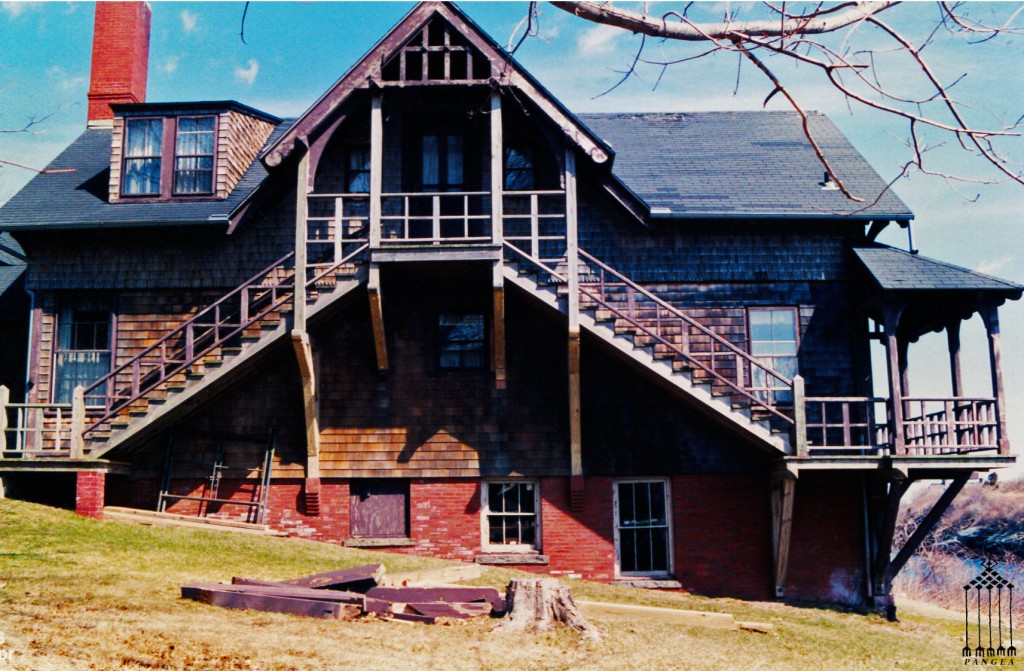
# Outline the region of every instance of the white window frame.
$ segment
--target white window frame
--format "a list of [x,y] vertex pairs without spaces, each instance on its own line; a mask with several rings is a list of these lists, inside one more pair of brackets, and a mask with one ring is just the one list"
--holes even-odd
[[[481,527],[481,550],[486,553],[518,553],[527,554],[540,552],[542,545],[542,501],[539,481],[530,479],[502,478],[482,480],[480,485],[481,513],[480,519]],[[502,483],[519,484],[528,484],[533,486],[534,502],[534,519],[536,543],[532,545],[526,544],[493,544],[489,542],[490,534],[489,517],[490,513],[489,502],[489,485]]]
[[[615,577],[671,578],[674,573],[674,554],[672,507],[673,498],[670,479],[655,477],[636,477],[614,479],[612,483],[613,491],[613,520],[615,567]],[[666,546],[668,571],[644,572],[626,572],[621,570],[620,522],[619,515],[619,485],[627,483],[654,483],[659,482],[664,485],[666,526],[667,531]]]

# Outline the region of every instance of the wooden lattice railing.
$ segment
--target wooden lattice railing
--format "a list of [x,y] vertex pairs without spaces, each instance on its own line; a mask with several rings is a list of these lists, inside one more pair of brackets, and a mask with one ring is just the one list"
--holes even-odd
[[[615,319],[627,322],[637,338],[641,338],[658,353],[680,360],[734,397],[734,402],[764,411],[792,425],[793,381],[774,370],[712,330],[586,252],[580,250],[581,275],[579,289],[581,307],[608,311]],[[549,282],[559,285],[568,285],[566,275],[506,242],[511,261],[523,260],[530,264],[531,268],[546,274]],[[761,381],[756,386],[749,383],[754,379]]]

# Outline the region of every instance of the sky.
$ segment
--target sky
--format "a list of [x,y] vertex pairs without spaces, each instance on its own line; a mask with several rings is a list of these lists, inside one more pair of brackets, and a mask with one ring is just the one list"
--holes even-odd
[[[285,118],[300,115],[413,6],[405,2],[252,2],[245,13],[244,43],[240,34],[245,4],[238,2],[153,2],[148,97],[151,102],[232,99]],[[760,110],[773,87],[748,63],[740,66],[737,54],[720,54],[664,68],[642,64],[630,79],[606,95],[634,59],[640,37],[579,19],[543,3],[534,35],[523,42],[515,58],[574,112]],[[84,129],[92,31],[93,3],[40,2],[0,2],[0,131],[21,129],[33,118],[41,120],[25,133],[0,132],[0,158],[40,169]],[[954,182],[918,173],[895,181],[894,190],[915,213],[914,242],[922,254],[1024,284],[1024,185]],[[923,52],[942,82],[956,82],[951,93],[966,104],[967,119],[986,128],[1001,128],[1024,115],[1024,37],[1008,33],[982,44],[940,28]],[[886,181],[895,178],[908,157],[906,123],[846,102],[812,68],[764,58],[806,108],[826,112]],[[1024,451],[1024,300],[1002,307],[1003,359],[1011,438],[1018,453]],[[904,54],[893,51],[877,30],[862,26],[839,34],[831,43],[866,61],[863,49],[877,49],[873,61],[881,83],[919,97],[930,95]],[[913,394],[950,394],[944,335],[932,334],[910,348]],[[464,2],[459,5],[501,45],[518,39],[527,10],[526,2]],[[999,176],[993,169],[958,148],[954,139],[928,132],[928,166],[979,181]],[[968,395],[988,395],[987,346],[980,318],[964,324],[964,364]],[[882,15],[916,44],[921,44],[935,26],[939,11],[933,3],[903,3]],[[748,3],[695,3],[689,11],[695,20],[710,21],[729,11],[741,18],[753,16],[757,8]],[[700,46],[647,39],[642,56],[649,60],[669,60],[701,52]],[[1017,9],[1016,3],[968,3],[972,17],[999,24]],[[0,164],[0,204],[33,176],[27,170]],[[1024,139],[1007,136],[999,148],[1018,172],[1024,164]],[[906,249],[907,233],[893,228],[882,233],[882,241]],[[779,94],[766,104],[768,110],[790,109]],[[682,10],[681,3],[650,3],[657,11]]]

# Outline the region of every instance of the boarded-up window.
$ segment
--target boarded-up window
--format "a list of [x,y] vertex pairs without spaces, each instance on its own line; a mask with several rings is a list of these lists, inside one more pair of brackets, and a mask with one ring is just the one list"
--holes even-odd
[[408,510],[409,484],[407,480],[399,479],[367,479],[365,480],[353,480],[350,484],[351,503],[350,512],[350,535],[354,538],[408,538]]

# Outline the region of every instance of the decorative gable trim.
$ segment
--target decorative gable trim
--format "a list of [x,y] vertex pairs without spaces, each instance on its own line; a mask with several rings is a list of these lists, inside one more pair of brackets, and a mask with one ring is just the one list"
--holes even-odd
[[490,84],[495,87],[514,88],[527,97],[560,128],[567,138],[596,163],[609,163],[615,154],[608,145],[592,132],[508,55],[503,48],[453,4],[444,2],[424,2],[414,8],[358,62],[304,113],[292,127],[264,152],[261,158],[266,166],[275,167],[282,164],[300,145],[308,147],[321,129],[330,124],[340,108],[355,90],[388,86],[382,75],[383,65],[400,53],[403,47],[426,27],[430,20],[438,16],[446,21],[474,48],[490,61]]

